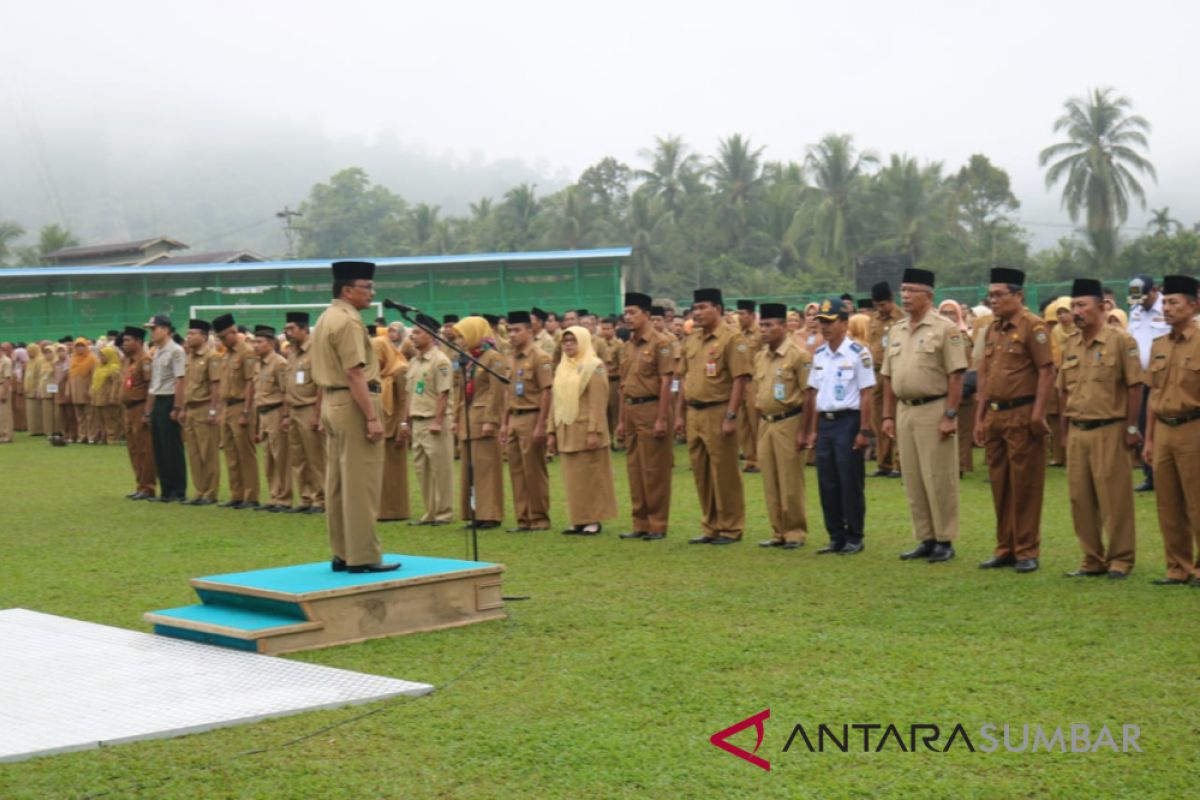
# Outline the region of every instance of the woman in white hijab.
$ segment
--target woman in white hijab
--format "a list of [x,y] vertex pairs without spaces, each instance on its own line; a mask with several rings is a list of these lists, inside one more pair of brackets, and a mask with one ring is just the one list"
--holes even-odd
[[609,385],[602,361],[593,351],[591,333],[582,327],[574,326],[567,329],[562,336],[562,357],[555,374],[550,414],[554,427],[548,438],[549,450],[560,452],[571,528],[561,532],[570,535],[596,535],[602,531],[602,520],[616,518],[617,512],[610,454],[610,434],[607,421]]

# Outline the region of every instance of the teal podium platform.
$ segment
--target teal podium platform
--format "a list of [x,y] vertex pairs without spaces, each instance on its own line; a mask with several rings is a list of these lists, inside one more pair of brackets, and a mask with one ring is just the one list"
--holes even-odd
[[144,616],[157,634],[265,654],[275,654],[333,646],[383,637],[460,626],[504,617],[501,586],[502,564],[405,555],[385,555],[384,561],[403,565],[394,572],[359,574],[332,571],[328,561],[195,578],[190,582],[201,602],[190,606],[147,612]]

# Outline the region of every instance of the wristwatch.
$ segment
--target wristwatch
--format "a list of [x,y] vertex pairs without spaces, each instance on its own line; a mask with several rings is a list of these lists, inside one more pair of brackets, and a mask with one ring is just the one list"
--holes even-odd
[[1139,435],[1139,430],[1136,425],[1131,425],[1127,427],[1126,431],[1128,435]]
[[950,419],[954,419],[957,417],[958,413],[957,409],[948,409],[944,411],[944,416]]
[[734,412],[726,411],[724,417],[726,420],[733,421],[737,419],[737,414]]

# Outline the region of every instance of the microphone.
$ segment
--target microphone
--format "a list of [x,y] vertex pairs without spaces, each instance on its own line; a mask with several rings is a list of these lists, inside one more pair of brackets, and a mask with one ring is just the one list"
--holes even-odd
[[420,310],[413,306],[407,305],[402,303],[398,303],[390,299],[384,299],[382,302],[383,307],[395,310],[403,314],[420,313]]

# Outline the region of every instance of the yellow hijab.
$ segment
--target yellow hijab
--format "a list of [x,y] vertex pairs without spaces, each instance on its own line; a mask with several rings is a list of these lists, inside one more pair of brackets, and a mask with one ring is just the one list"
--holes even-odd
[[453,329],[457,335],[461,338],[464,348],[468,350],[475,350],[483,343],[484,339],[494,336],[491,327],[484,318],[476,316],[469,316],[454,324]]
[[556,371],[553,384],[553,411],[555,426],[572,424],[578,417],[580,399],[597,369],[602,367],[602,362],[593,351],[591,334],[584,328],[579,326],[572,326],[563,333],[573,335],[577,343],[577,352],[574,358],[567,357],[565,350]]
[[848,333],[851,339],[863,345],[868,345],[869,339],[870,317],[865,314],[857,313],[848,318]]
[[114,346],[109,345],[100,349],[100,364],[93,373],[91,387],[91,392],[95,394],[103,391],[106,383],[111,377],[119,372],[121,367],[118,353]]
[[1116,323],[1109,322],[1109,324],[1113,324],[1123,330],[1127,330],[1128,320],[1126,312],[1119,308],[1114,308],[1108,315],[1109,321],[1114,315],[1117,319]]
[[82,355],[77,352],[73,351],[71,355],[70,370],[71,377],[81,377],[86,375],[98,364],[98,360],[92,352],[88,340],[82,337],[78,337],[73,344],[73,348],[81,345],[85,348]]
[[26,349],[29,356],[29,360],[25,367],[24,388],[27,395],[35,393],[40,379],[47,363],[42,354],[42,348],[37,344],[29,344]]
[[381,401],[384,412],[389,418],[396,412],[395,406],[394,386],[397,376],[404,373],[407,367],[407,359],[394,348],[385,336],[372,338],[371,343],[380,365]]

